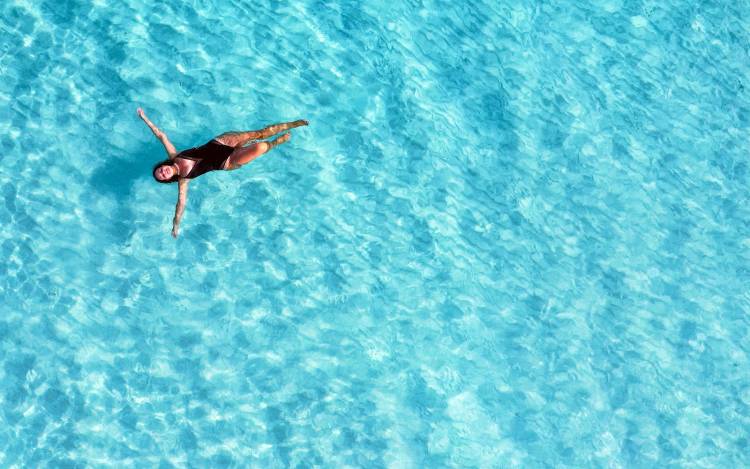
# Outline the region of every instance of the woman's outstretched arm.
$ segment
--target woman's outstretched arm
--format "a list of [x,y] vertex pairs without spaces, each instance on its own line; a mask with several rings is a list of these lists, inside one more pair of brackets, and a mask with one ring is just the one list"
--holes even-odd
[[186,205],[187,199],[188,186],[189,180],[187,179],[180,179],[178,183],[179,189],[178,199],[175,211],[175,215],[173,221],[172,236],[176,238],[179,233],[179,225]]
[[174,159],[174,158],[178,153],[173,145],[168,138],[167,135],[154,125],[146,116],[144,112],[141,108],[138,108],[137,111],[138,116],[142,119],[151,130],[156,137],[160,140],[164,147],[170,159]]

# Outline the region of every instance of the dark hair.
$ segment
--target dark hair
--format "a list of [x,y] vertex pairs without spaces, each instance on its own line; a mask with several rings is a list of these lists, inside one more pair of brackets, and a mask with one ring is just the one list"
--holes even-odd
[[178,181],[179,177],[176,173],[170,179],[166,180],[161,180],[156,178],[155,171],[162,166],[172,166],[174,162],[170,159],[161,161],[155,164],[152,170],[152,175],[157,182],[166,184],[171,183]]

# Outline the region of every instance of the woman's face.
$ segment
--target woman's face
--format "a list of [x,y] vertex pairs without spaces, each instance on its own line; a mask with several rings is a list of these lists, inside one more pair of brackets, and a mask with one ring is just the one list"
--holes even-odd
[[154,170],[154,174],[157,179],[161,181],[165,181],[171,179],[175,174],[175,170],[173,166],[169,165],[163,165]]

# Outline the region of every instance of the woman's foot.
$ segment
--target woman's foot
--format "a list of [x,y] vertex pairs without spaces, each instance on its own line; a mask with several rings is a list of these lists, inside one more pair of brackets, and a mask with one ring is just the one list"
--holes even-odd
[[285,143],[289,141],[291,137],[291,133],[287,132],[279,137],[273,141],[274,146],[277,145]]

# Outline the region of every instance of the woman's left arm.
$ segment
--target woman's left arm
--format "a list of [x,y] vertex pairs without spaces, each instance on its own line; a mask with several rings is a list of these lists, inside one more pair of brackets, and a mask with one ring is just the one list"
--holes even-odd
[[164,147],[170,159],[174,159],[178,153],[173,145],[168,138],[166,134],[153,124],[146,116],[144,112],[141,108],[138,108],[137,111],[138,116],[142,119],[151,130],[154,135],[160,140]]

